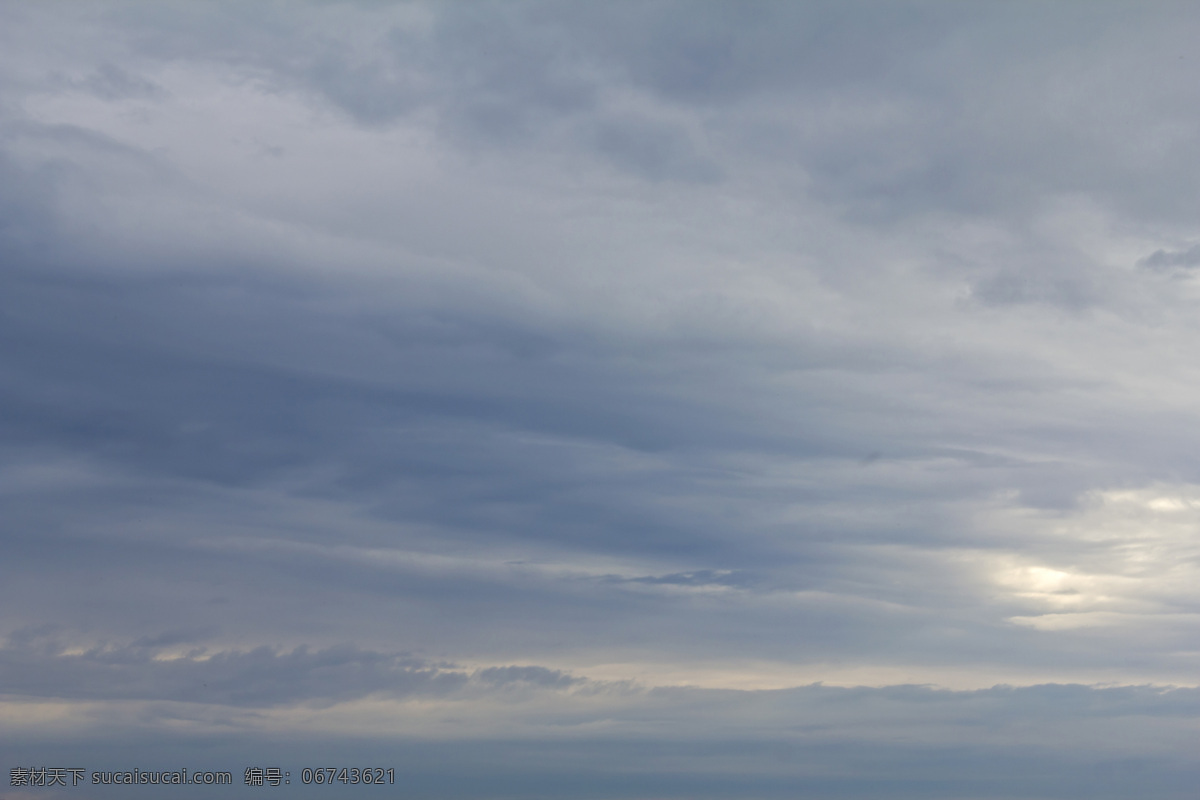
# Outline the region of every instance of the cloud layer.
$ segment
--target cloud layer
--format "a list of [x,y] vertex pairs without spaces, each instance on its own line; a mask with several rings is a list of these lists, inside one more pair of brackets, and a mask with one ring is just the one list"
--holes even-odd
[[213,769],[253,756],[296,764],[325,752],[384,759],[427,795],[474,797],[1186,797],[1194,784],[1200,588],[1200,441],[1196,427],[1197,93],[1192,52],[1200,17],[1184,7],[795,3],[154,4],[112,2],[66,5],[0,4],[0,488],[5,509],[0,572],[0,726],[15,760],[178,768],[196,743]]

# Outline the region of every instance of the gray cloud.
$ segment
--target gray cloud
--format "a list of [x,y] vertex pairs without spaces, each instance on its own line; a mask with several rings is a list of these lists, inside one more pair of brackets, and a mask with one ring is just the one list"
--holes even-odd
[[[1194,716],[1198,477],[1192,350],[1196,301],[1190,275],[1196,242],[1192,43],[1199,19],[1184,8],[945,8],[920,4],[319,4],[111,4],[0,9],[0,487],[6,518],[0,576],[1,686],[16,733],[52,753],[112,760],[86,714],[102,714],[157,756],[179,761],[183,739],[154,744],[173,719],[203,735],[285,749],[335,745],[350,730],[372,754],[403,750],[415,785],[436,796],[462,753],[461,796],[883,796],[1183,796],[1195,766],[1177,745]],[[55,702],[88,712],[56,729]]]
[[[413,723],[439,726],[440,737],[391,736],[347,742],[342,737],[324,742],[264,729],[253,740],[241,738],[233,717],[205,716],[198,706],[152,706],[133,719],[108,719],[108,730],[135,744],[146,766],[173,765],[190,750],[193,768],[230,768],[263,759],[296,773],[313,759],[349,758],[392,766],[410,788],[435,787],[471,798],[526,792],[537,798],[568,790],[585,796],[619,794],[780,797],[799,788],[833,797],[855,797],[884,792],[906,796],[954,796],[1001,791],[1069,797],[1118,797],[1133,790],[1178,797],[1195,773],[1184,733],[1198,714],[1195,690],[1053,685],[951,692],[916,686],[854,689],[814,686],[771,692],[738,692],[683,688],[651,690],[578,684],[570,692],[557,682],[522,698],[549,701],[514,707],[506,694],[501,735],[492,737],[483,694],[474,694],[475,708],[462,705],[467,684],[448,694],[443,686],[419,695],[425,709],[444,701],[456,728],[451,734],[442,721],[420,718]],[[82,751],[91,769],[120,769],[125,752],[102,746],[85,750],[61,739],[53,744],[17,742],[8,750],[21,760],[29,751],[77,762]],[[90,785],[76,790],[82,797],[110,796]],[[505,668],[534,675],[537,667]]]
[[1200,264],[1200,246],[1194,246],[1185,250],[1179,251],[1168,251],[1164,249],[1155,250],[1151,255],[1137,261],[1139,267],[1157,272],[1166,272],[1176,268],[1191,269]]
[[668,178],[701,181],[714,181],[721,177],[719,168],[699,156],[686,133],[680,130],[639,120],[614,120],[601,123],[596,135],[597,148],[624,168],[653,180]]
[[93,93],[105,100],[112,101],[134,98],[143,99],[154,99],[161,95],[163,89],[155,83],[132,74],[111,63],[100,64],[92,74],[77,82],[77,86]]
[[332,703],[377,692],[401,695],[416,693],[437,695],[461,689],[469,677],[460,671],[438,669],[414,659],[359,651],[351,647],[310,651],[302,647],[282,653],[263,646],[247,652],[206,653],[204,647],[190,647],[184,655],[166,660],[157,659],[166,644],[189,644],[189,636],[145,638],[123,646],[98,646],[77,655],[63,653],[62,647],[26,631],[15,632],[1,652],[7,691],[30,697],[53,697],[92,700],[165,700],[249,707],[258,707],[299,702]]

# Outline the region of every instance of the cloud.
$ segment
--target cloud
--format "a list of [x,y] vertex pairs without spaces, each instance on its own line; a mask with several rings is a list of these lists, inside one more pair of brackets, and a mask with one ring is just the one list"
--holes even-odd
[[[460,796],[481,797],[527,790],[538,798],[585,781],[589,791],[622,794],[781,797],[799,786],[839,798],[884,790],[909,796],[950,796],[1002,790],[1068,796],[1120,796],[1134,788],[1169,797],[1195,774],[1186,734],[1200,709],[1193,689],[1045,685],[953,692],[918,686],[839,688],[816,685],[764,692],[603,685],[576,678],[568,682],[550,670],[527,666],[482,669],[452,682],[420,684],[413,691],[330,704],[248,709],[184,703],[77,704],[75,714],[137,746],[143,765],[171,764],[191,749],[193,768],[224,768],[263,758],[296,774],[313,759],[355,758],[390,766],[412,786],[453,786]],[[21,740],[8,750],[20,761],[29,751],[75,761],[86,751],[91,768],[119,768],[122,752],[45,739],[50,720],[35,721],[28,708]],[[345,663],[344,653],[275,655],[292,666]],[[346,742],[346,724],[359,732],[351,745]],[[357,652],[354,663],[370,662],[372,654]],[[231,662],[207,667],[214,675]]]
[[518,683],[548,688],[565,688],[582,680],[578,678],[574,678],[559,671],[536,666],[508,666],[506,667],[491,667],[477,671],[476,676],[481,680],[492,685],[503,686]]
[[1142,268],[1157,272],[1168,272],[1178,268],[1188,270],[1200,264],[1200,246],[1194,246],[1186,250],[1178,251],[1169,251],[1162,249],[1157,250],[1150,255],[1138,261],[1137,265]]
[[8,692],[30,697],[48,697],[87,700],[162,700],[235,706],[241,708],[265,707],[296,702],[332,703],[379,692],[397,695],[413,693],[436,694],[460,689],[468,679],[462,672],[446,671],[404,657],[362,652],[350,647],[311,651],[302,647],[285,653],[263,646],[247,652],[229,651],[210,653],[204,647],[188,647],[182,655],[173,653],[163,646],[189,644],[187,636],[158,637],[158,641],[139,640],[127,645],[101,645],[79,652],[66,652],[64,647],[20,631],[10,637],[2,651]]
[[463,753],[462,796],[876,796],[895,780],[912,796],[1181,796],[1195,770],[1179,749],[1194,713],[1196,595],[1195,286],[1183,279],[1195,264],[1194,87],[1188,60],[1199,19],[1184,9],[944,8],[913,4],[332,4],[151,6],[118,3],[0,9],[0,489],[5,507],[0,595],[5,718],[66,759],[107,752],[91,721],[105,719],[174,764],[187,736],[278,746],[401,750],[418,786],[442,796]]
[[712,181],[720,178],[719,168],[698,156],[686,132],[663,125],[634,120],[607,120],[600,124],[596,136],[597,148],[623,167],[652,179],[674,178],[685,180]]
[[156,84],[132,74],[111,63],[101,64],[91,75],[74,85],[93,93],[105,100],[112,101],[134,98],[143,99],[153,99],[161,95],[162,89]]

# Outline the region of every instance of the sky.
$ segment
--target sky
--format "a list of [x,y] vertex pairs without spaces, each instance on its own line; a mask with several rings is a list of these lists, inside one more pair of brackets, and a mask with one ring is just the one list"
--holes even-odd
[[[738,2],[161,2],[0,0],[0,744],[0,799],[243,796],[640,800],[696,798],[1193,799],[1200,776],[1200,352],[1200,8],[1188,3]],[[230,770],[234,787],[91,786],[93,770]],[[301,769],[318,766],[394,768],[395,787],[301,786]],[[83,784],[60,789],[13,785],[13,768],[84,768]],[[245,787],[248,767],[287,769],[289,787]]]

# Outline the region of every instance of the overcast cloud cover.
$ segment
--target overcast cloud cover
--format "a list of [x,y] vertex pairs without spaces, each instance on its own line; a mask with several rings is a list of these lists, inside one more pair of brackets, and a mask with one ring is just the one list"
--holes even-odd
[[[154,769],[290,768],[290,796],[364,796],[382,789],[295,786],[301,766],[394,766],[401,796],[437,798],[1196,798],[1200,761],[1200,9],[1187,3],[526,2],[4,2],[0,7],[0,745],[6,800],[57,794],[7,785],[12,766]],[[79,786],[61,797],[172,797],[158,786],[111,791]],[[284,792],[181,787],[179,797]]]

